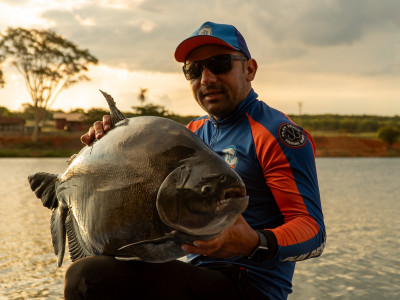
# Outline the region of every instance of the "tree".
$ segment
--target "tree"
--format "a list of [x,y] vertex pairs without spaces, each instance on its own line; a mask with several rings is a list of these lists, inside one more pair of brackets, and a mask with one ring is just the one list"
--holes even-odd
[[11,113],[7,107],[1,106],[0,107],[0,116],[10,116],[11,114]]
[[[35,125],[32,137],[33,141],[38,141],[39,135],[39,126],[47,111],[61,91],[80,81],[89,79],[84,73],[88,71],[88,64],[97,64],[97,58],[90,54],[88,50],[79,49],[75,44],[52,31],[48,30],[25,29],[20,28],[8,28],[5,32],[0,35],[0,66],[8,60],[24,78],[27,89],[32,101],[35,112],[34,124]],[[0,69],[0,86],[4,81],[4,76]]]
[[[2,71],[0,68],[0,88],[3,88],[5,83],[4,78],[4,76]],[[0,64],[4,58],[0,55]]]
[[104,115],[109,115],[110,113],[110,111],[99,108],[92,108],[88,110],[88,111],[85,118],[85,123],[88,124],[92,124],[97,121],[102,119]]
[[135,114],[137,115],[146,116],[152,116],[167,117],[169,114],[167,110],[166,110],[164,106],[156,105],[152,104],[148,104],[144,106],[133,106],[132,109],[133,109]]
[[393,126],[383,126],[385,127],[381,127],[378,131],[378,138],[388,143],[389,144],[389,148],[391,148],[394,142],[395,142],[399,139],[400,135],[400,131],[397,127]]
[[146,94],[148,90],[147,88],[140,88],[140,92],[138,96],[138,101],[139,99],[140,106],[142,106],[146,99]]

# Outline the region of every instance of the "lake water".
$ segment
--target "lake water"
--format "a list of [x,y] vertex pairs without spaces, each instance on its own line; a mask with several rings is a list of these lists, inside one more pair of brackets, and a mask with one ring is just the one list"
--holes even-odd
[[[400,158],[318,158],[317,163],[318,173],[328,238],[326,248],[321,257],[298,263],[293,280],[294,292],[288,300],[335,299],[400,299]],[[42,159],[25,158],[21,159],[0,159],[0,299],[62,299],[63,276],[71,261],[65,257],[62,268],[57,268],[52,246],[49,227],[50,211],[43,206],[30,190],[27,180],[28,174],[38,171],[59,173],[66,169],[66,159]]]

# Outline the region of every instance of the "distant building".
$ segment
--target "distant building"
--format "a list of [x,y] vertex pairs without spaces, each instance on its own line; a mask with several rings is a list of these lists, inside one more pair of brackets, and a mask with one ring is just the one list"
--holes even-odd
[[24,118],[14,117],[0,116],[0,134],[24,134],[25,128],[25,120]]
[[54,122],[55,120],[55,125],[56,129],[63,130],[68,130],[66,131],[75,130],[81,131],[87,129],[87,124],[86,126],[83,122],[85,117],[84,114],[80,113],[54,113],[53,116]]

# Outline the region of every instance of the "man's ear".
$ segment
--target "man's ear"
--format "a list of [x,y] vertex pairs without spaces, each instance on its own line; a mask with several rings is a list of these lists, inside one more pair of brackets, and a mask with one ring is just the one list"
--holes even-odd
[[252,58],[250,58],[247,62],[246,64],[247,78],[248,81],[252,81],[255,77],[258,67],[256,60]]

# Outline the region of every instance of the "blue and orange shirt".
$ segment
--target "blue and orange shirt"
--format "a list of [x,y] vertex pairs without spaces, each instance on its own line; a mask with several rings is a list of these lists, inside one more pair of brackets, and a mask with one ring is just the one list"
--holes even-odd
[[252,90],[245,100],[241,102],[235,110],[224,118],[217,121],[208,116],[201,117],[188,124],[188,128],[201,138],[210,148],[221,156],[241,177],[245,184],[250,203],[243,216],[252,228],[256,230],[264,229],[270,231],[275,235],[277,243],[277,252],[273,258],[263,263],[254,263],[243,257],[226,260],[197,256],[192,259],[192,263],[199,265],[220,262],[229,262],[245,267],[248,271],[248,276],[252,283],[271,299],[286,299],[291,290],[293,273],[296,261],[318,256],[322,253],[325,243],[325,231],[315,164],[315,145],[310,135],[291,121],[289,117],[257,99],[258,95]]

